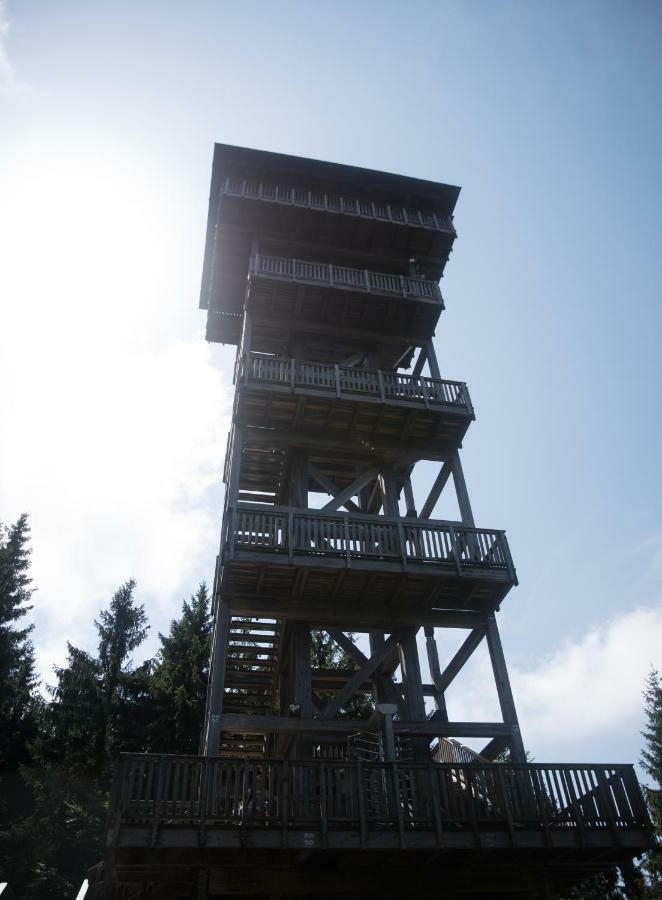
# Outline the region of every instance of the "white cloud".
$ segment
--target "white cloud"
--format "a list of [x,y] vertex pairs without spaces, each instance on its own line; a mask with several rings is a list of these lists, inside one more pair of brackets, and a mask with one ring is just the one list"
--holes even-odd
[[619,731],[638,733],[642,719],[642,690],[650,665],[662,665],[662,608],[642,607],[615,617],[603,624],[594,626],[579,640],[567,643],[530,671],[513,671],[512,680],[521,719],[531,745],[594,739],[597,746],[602,738]]
[[196,286],[188,277],[186,222],[168,204],[153,173],[133,168],[110,148],[76,158],[56,153],[50,145],[11,161],[0,177],[0,245],[4,250],[0,275],[0,422],[0,516],[8,521],[28,511],[33,529],[33,580],[39,589],[35,597],[35,639],[40,669],[48,682],[52,663],[63,659],[66,638],[93,648],[92,620],[121,582],[135,576],[155,630],[176,612],[181,597],[195,589],[197,577],[211,578],[219,538],[220,482],[229,416],[228,376],[212,365],[211,350],[199,333],[203,316],[195,310]]
[[[576,639],[567,641],[551,653],[528,667],[509,665],[511,683],[526,748],[539,760],[598,761],[615,753],[624,755],[622,761],[636,762],[641,744],[640,732],[643,725],[643,687],[650,665],[662,668],[662,607],[640,606],[594,626]],[[494,721],[500,716],[488,654],[483,643],[449,690],[448,702],[450,717],[457,720]],[[502,637],[507,645],[507,631],[502,630]]]
[[23,93],[28,89],[27,84],[18,78],[17,74],[9,56],[6,45],[6,40],[10,27],[6,12],[6,5],[4,0],[0,0],[0,94],[11,95]]

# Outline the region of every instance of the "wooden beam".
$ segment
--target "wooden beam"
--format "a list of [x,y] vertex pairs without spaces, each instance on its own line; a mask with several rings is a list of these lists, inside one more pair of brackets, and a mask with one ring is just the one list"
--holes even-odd
[[355,367],[360,365],[365,359],[366,351],[359,351],[342,360],[339,364],[342,367]]
[[[224,715],[224,729],[239,734],[268,734],[277,732],[305,734],[314,734],[335,733],[350,734],[361,731],[365,731],[369,720],[341,719],[304,718],[273,716],[255,716],[244,714],[229,714]],[[447,723],[425,721],[421,722],[399,721],[393,722],[395,734],[407,734],[415,736],[471,738],[509,736],[512,732],[511,727],[503,723],[451,722]]]
[[435,349],[431,339],[427,341],[425,346],[427,359],[430,371],[430,376],[434,379],[441,380],[441,376]]
[[325,628],[327,633],[345,652],[352,659],[360,666],[364,665],[369,660],[350,638],[345,635],[340,629],[330,628]]
[[417,515],[411,479],[407,477],[404,482],[404,491],[406,506],[406,517],[416,517]]
[[361,686],[392,653],[397,653],[398,645],[395,636],[391,636],[378,651],[371,656],[357,671],[353,676],[320,713],[320,717],[324,719],[331,719],[339,713],[343,705],[359,690]]
[[419,518],[424,519],[429,519],[440,496],[452,472],[451,464],[445,460],[440,470],[420,513]]
[[424,698],[416,637],[418,629],[414,627],[402,629],[398,632],[399,657],[405,700],[409,719],[415,721],[424,720],[426,715]]
[[419,349],[418,357],[416,363],[412,372],[412,377],[416,378],[420,377],[425,364],[427,360],[427,350],[425,345]]
[[221,598],[216,609],[211,656],[211,667],[207,699],[202,752],[207,756],[217,756],[220,744],[221,719],[226,670],[226,653],[231,619],[229,605],[225,599]]
[[438,686],[441,691],[445,692],[478,646],[485,635],[485,628],[481,627],[472,631],[455,654],[440,676]]
[[[444,692],[441,682],[441,672],[438,654],[438,650],[434,634],[434,628],[426,625],[424,629],[426,640],[426,648],[430,673],[433,681],[434,691],[434,699],[437,712],[442,721],[448,722],[448,716]],[[425,686],[423,688],[425,694]]]
[[475,524],[465,480],[460,460],[459,454],[456,450],[451,457],[451,465],[456,492],[461,518],[463,525],[473,528]]
[[344,506],[362,488],[377,477],[379,474],[379,470],[375,468],[371,468],[364,471],[349,485],[334,496],[331,501],[321,508],[321,512],[337,510],[340,506]]
[[494,614],[487,616],[486,629],[486,634],[498,697],[504,721],[511,729],[510,746],[511,760],[516,763],[526,763],[526,755],[521,736],[514,700],[511,689],[504,655]]
[[[390,609],[386,611],[372,608],[364,609],[358,606],[353,609],[352,630],[359,632],[367,632],[375,630],[389,630],[396,626],[407,625],[468,629],[484,626],[486,613],[459,610],[425,609],[417,607]],[[257,617],[266,616],[296,621],[309,620],[314,627],[326,628],[327,626],[343,628],[347,621],[347,612],[331,608],[328,604],[294,603],[290,598],[258,597],[253,596],[247,597],[233,596],[232,601],[232,610],[238,614]],[[344,568],[339,574],[344,574]]]
[[384,513],[387,516],[399,517],[399,511],[398,494],[393,468],[389,466],[384,468],[379,478],[380,487],[383,499]]
[[[317,468],[314,464],[309,461],[307,466],[310,477],[320,485],[324,491],[334,496],[340,493],[340,490],[335,483]],[[361,513],[360,507],[348,498],[344,503],[340,504],[345,507],[349,512]]]
[[508,748],[508,737],[495,737],[480,751],[479,755],[485,759],[493,762],[502,752]]

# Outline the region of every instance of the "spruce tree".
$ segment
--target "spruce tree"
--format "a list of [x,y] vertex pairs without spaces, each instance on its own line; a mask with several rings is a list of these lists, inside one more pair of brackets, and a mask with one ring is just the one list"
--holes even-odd
[[[312,630],[311,635],[311,663],[314,668],[336,668],[356,671],[358,666],[354,659],[348,655],[346,651],[338,646],[324,630]],[[346,702],[339,714],[339,718],[358,719],[367,719],[375,709],[372,702],[365,694],[357,693]],[[333,694],[321,692],[320,697],[324,702],[328,702],[333,698]],[[348,636],[350,640],[353,636],[350,632]]]
[[165,752],[194,754],[198,753],[205,706],[211,642],[211,624],[209,592],[204,581],[188,602],[183,600],[181,617],[171,622],[168,635],[159,634],[161,647],[157,655],[152,679],[153,707],[150,742],[151,749],[157,752]]
[[23,514],[13,526],[0,525],[0,773],[13,770],[30,756],[26,746],[35,734],[35,690],[37,682],[33,646],[29,638],[33,625],[19,628],[18,623],[32,608],[30,602],[32,591],[29,573],[30,553],[28,546],[30,532],[27,515]]
[[120,751],[140,751],[146,748],[147,690],[149,683],[150,663],[134,668],[130,655],[144,639],[148,628],[143,607],[134,601],[135,582],[129,581],[118,589],[95,623],[99,634],[98,655],[95,656],[69,644],[66,665],[56,669],[56,684],[51,690],[52,700],[45,714],[42,733],[33,745],[35,765],[24,772],[34,799],[34,809],[13,830],[14,844],[23,844],[25,851],[11,879],[28,900],[55,900],[64,896],[74,896],[88,869],[102,858],[101,838],[114,759]]
[[15,835],[16,823],[31,810],[31,793],[21,773],[21,767],[30,762],[30,744],[37,734],[41,704],[36,692],[37,680],[35,673],[34,651],[29,636],[33,626],[19,627],[19,623],[31,608],[30,552],[28,545],[30,532],[27,516],[22,514],[13,526],[5,526],[0,522],[0,882],[12,880],[16,858],[23,850]]
[[656,668],[651,668],[644,691],[644,709],[646,721],[645,729],[642,733],[645,743],[641,756],[641,766],[653,783],[644,786],[644,792],[653,824],[658,847],[646,854],[642,867],[646,880],[648,893],[647,897],[662,898],[662,679]]

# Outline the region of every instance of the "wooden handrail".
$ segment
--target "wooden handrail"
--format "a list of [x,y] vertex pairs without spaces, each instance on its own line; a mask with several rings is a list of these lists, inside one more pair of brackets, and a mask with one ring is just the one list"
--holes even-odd
[[507,571],[514,580],[514,572],[504,531],[470,528],[458,523],[437,520],[343,513],[246,503],[230,510],[232,523],[227,533],[225,547],[229,558],[233,558],[238,550],[246,552],[256,551],[287,554],[291,562],[294,554],[332,557],[343,559],[349,568],[352,559],[373,559],[430,564],[453,564],[459,574],[466,568],[480,567]]
[[261,254],[254,254],[250,262],[249,272],[251,277],[264,277],[272,279],[281,279],[314,285],[324,285],[345,290],[353,290],[363,293],[371,293],[393,295],[420,300],[432,301],[443,306],[443,300],[439,286],[436,282],[422,278],[405,276],[329,264],[306,260]]
[[473,418],[474,414],[467,386],[464,382],[410,375],[402,373],[343,366],[326,363],[315,363],[259,354],[252,352],[243,358],[240,378],[242,383],[260,383],[287,386],[292,391],[298,388],[325,391],[339,396],[372,397],[381,401],[420,402],[427,408],[437,405],[445,405],[464,412]]
[[[398,830],[414,827],[438,832],[447,821],[472,833],[478,827],[528,827],[543,832],[548,842],[554,829],[606,832],[630,827],[649,832],[650,823],[632,765],[439,763],[435,762],[376,762],[353,760],[260,760],[145,754],[122,754],[117,767],[109,835],[114,841],[123,824],[144,824],[155,837],[162,821],[204,827],[246,827],[314,828],[325,834],[333,828],[353,829],[364,838],[368,832],[384,829],[386,822],[396,823]],[[610,791],[595,789],[609,783]]]
[[220,193],[245,199],[291,206],[337,214],[366,218],[451,234],[454,238],[456,234],[451,216],[438,212],[428,212],[416,208],[394,204],[380,204],[365,198],[353,197],[291,187],[253,180],[228,178],[221,184]]

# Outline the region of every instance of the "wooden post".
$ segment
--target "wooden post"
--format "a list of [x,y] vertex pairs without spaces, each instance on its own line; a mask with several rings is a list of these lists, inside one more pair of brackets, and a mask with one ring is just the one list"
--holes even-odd
[[435,688],[434,699],[436,708],[440,715],[440,720],[446,723],[449,722],[444,691],[441,682],[441,672],[436,641],[434,635],[434,628],[431,626],[425,626],[424,631],[426,639],[426,647],[428,660],[432,681]]
[[[418,628],[412,627],[398,630],[398,638],[400,657],[400,663],[405,702],[409,720],[413,722],[424,721],[426,717],[425,704],[416,637]],[[415,760],[421,762],[429,760],[429,738],[411,737],[411,743]]]
[[430,338],[425,345],[425,350],[430,373],[430,377],[437,380],[441,380],[441,375],[433,342]]
[[391,467],[384,467],[379,478],[383,497],[384,509],[384,514],[387,516],[399,517],[399,508],[396,483],[393,471]]
[[456,450],[451,457],[451,466],[462,523],[467,526],[473,528],[475,524],[460,459],[459,454]]
[[504,723],[512,727],[512,735],[509,739],[511,758],[514,763],[526,763],[526,754],[521,737],[517,715],[508,675],[506,664],[495,617],[493,613],[486,618],[486,635],[498,697]]
[[236,509],[239,491],[241,463],[243,446],[243,433],[241,427],[234,425],[233,427],[231,445],[231,457],[226,488],[226,492],[225,505],[226,509]]
[[416,509],[412,486],[410,477],[405,479],[404,486],[404,490],[406,505],[406,517],[416,517],[417,514]]
[[226,664],[226,654],[230,623],[230,609],[227,600],[221,598],[217,605],[213,636],[213,644],[210,663],[209,692],[207,707],[207,718],[205,724],[203,747],[204,756],[216,756],[219,751],[220,744],[221,722]]
[[[294,704],[300,708],[300,717],[306,719],[311,719],[313,711],[311,663],[311,644],[310,625],[306,622],[297,622],[292,625],[292,649],[294,693]],[[304,736],[297,739],[296,744],[296,755],[300,758],[305,758],[310,755],[310,738]]]

